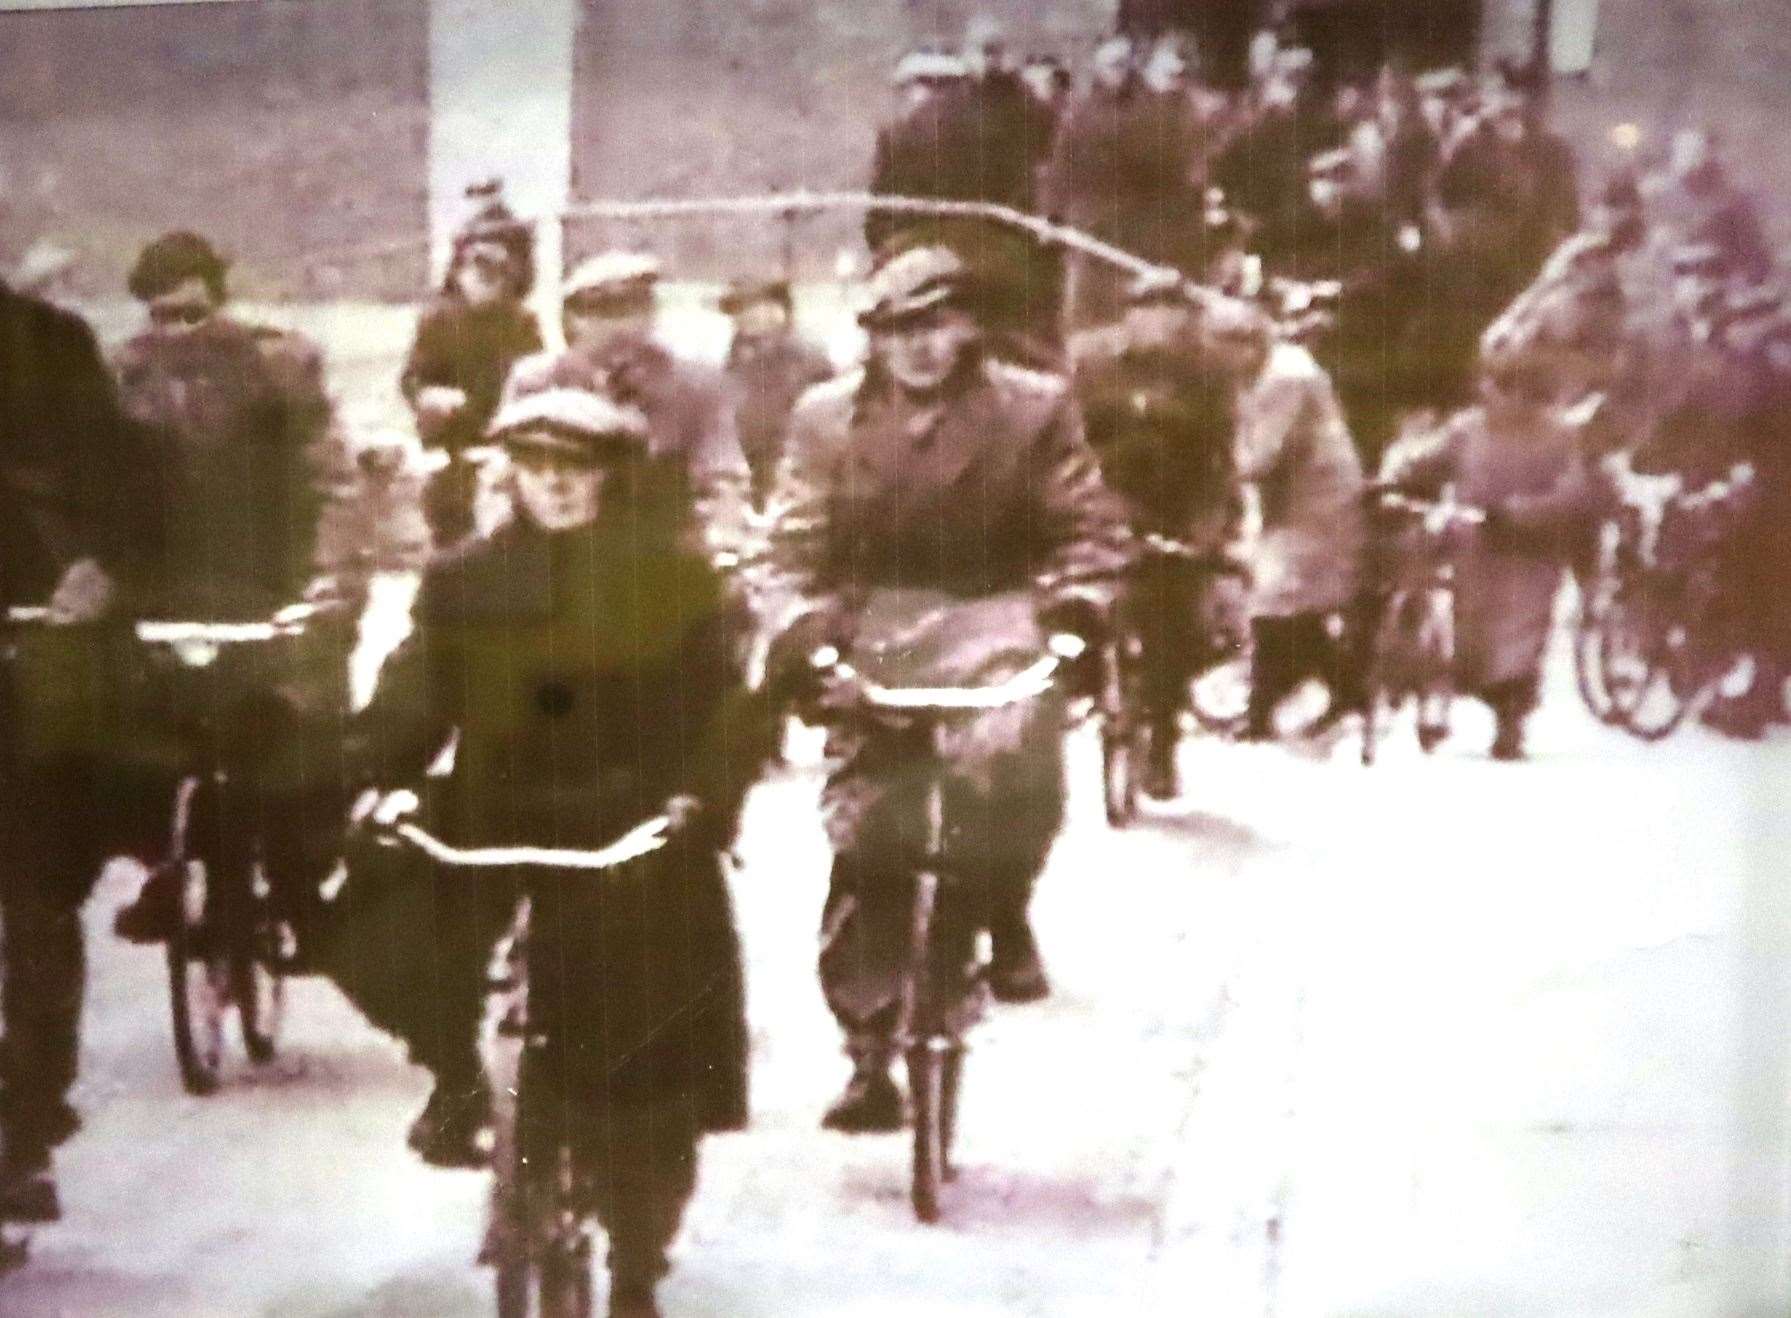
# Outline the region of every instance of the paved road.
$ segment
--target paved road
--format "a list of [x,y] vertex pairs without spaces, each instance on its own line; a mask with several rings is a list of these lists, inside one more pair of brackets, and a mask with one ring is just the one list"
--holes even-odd
[[[1194,741],[1184,751],[1188,799],[1117,835],[1100,822],[1089,734],[1073,734],[1073,819],[1038,893],[1037,922],[1057,991],[1047,1004],[999,1013],[981,1033],[968,1070],[961,1139],[965,1171],[938,1229],[916,1226],[907,1207],[905,1141],[824,1135],[815,1124],[845,1071],[812,977],[812,939],[826,872],[808,769],[769,781],[752,800],[736,890],[748,952],[755,1057],[753,1129],[706,1145],[702,1184],[663,1295],[668,1313],[712,1315],[1732,1315],[1786,1311],[1784,944],[1791,741],[1744,747],[1692,733],[1648,749],[1593,728],[1559,680],[1536,727],[1534,763],[1495,766],[1480,754],[1491,725],[1464,709],[1455,741],[1429,760],[1404,741],[1366,772],[1346,740],[1327,755]],[[63,1159],[67,1221],[37,1235],[29,1268],[0,1282],[0,1312],[10,1315],[471,1315],[487,1311],[487,1276],[473,1265],[482,1178],[422,1168],[402,1148],[403,1129],[426,1091],[423,1076],[322,982],[298,985],[283,1058],[202,1101],[180,1092],[169,1052],[159,957],[100,934],[130,881],[114,873],[96,898],[91,1027],[79,1100],[90,1122]]]

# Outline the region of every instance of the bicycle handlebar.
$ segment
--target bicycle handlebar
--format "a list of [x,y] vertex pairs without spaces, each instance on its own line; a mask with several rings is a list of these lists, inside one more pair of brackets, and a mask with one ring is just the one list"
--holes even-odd
[[486,869],[518,867],[606,871],[662,849],[669,841],[675,822],[669,811],[638,825],[605,847],[594,849],[561,848],[515,845],[463,848],[447,843],[416,824],[403,821],[371,827],[376,838],[383,835],[402,840],[448,868]]
[[877,711],[917,714],[942,714],[989,710],[1008,707],[1041,696],[1051,689],[1060,667],[1081,657],[1088,645],[1082,638],[1071,633],[1057,633],[1046,642],[1049,652],[1009,679],[986,687],[890,687],[866,679],[831,646],[825,646],[811,654],[810,663],[817,673],[829,679],[835,694],[829,703],[837,705],[842,691],[850,704]]
[[1486,522],[1487,514],[1484,508],[1458,503],[1451,500],[1428,500],[1416,498],[1394,491],[1381,491],[1376,494],[1379,505],[1384,509],[1408,513],[1424,518],[1428,525],[1440,529],[1453,525],[1480,526]]
[[[336,611],[336,606],[318,603],[300,603],[284,607],[267,620],[238,622],[214,622],[191,620],[136,620],[131,627],[137,639],[147,644],[176,645],[223,645],[260,643],[302,635],[309,624],[321,615]],[[41,606],[13,606],[6,610],[5,619],[8,623],[37,625],[49,622],[49,608]]]

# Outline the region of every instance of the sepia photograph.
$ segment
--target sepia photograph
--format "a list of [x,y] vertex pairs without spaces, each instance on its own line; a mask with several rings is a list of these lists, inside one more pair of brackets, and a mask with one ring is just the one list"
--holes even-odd
[[1791,1288],[1791,6],[1773,0],[17,0],[0,4],[0,1316],[61,1318],[1786,1318]]

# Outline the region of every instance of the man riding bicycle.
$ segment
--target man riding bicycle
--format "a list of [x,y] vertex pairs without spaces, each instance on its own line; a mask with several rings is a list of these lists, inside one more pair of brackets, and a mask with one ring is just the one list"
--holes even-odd
[[[226,264],[203,237],[175,231],[147,245],[130,274],[129,288],[145,307],[150,325],[122,347],[117,364],[122,406],[150,441],[168,516],[167,550],[160,571],[143,592],[140,610],[153,616],[219,622],[262,620],[312,589],[330,410],[314,348],[296,337],[253,328],[224,313]],[[207,698],[195,705],[185,692],[165,691],[152,715],[189,751],[204,745],[223,772],[198,824],[208,853],[244,871],[259,857],[281,900],[294,906],[329,858],[318,853],[313,826],[332,815],[341,793],[334,728],[340,693],[324,672],[300,673],[286,657],[246,654],[208,674]],[[166,939],[176,916],[178,875],[161,871],[117,917],[116,932],[134,942]],[[184,756],[150,768],[168,787],[191,767]]]
[[[783,470],[772,500],[771,575],[802,611],[772,646],[771,682],[801,684],[811,652],[832,643],[879,680],[899,670],[908,684],[972,677],[993,658],[1043,644],[1034,598],[1087,626],[1089,611],[1063,603],[1083,581],[1110,582],[1125,567],[1123,513],[1106,489],[1063,381],[990,359],[965,264],[945,248],[921,246],[891,258],[872,276],[872,304],[862,317],[873,344],[867,365],[809,391],[798,405]],[[836,734],[832,749],[841,756],[823,797],[836,856],[823,919],[820,977],[828,1003],[845,1032],[854,1075],[823,1124],[841,1131],[894,1130],[902,1121],[902,1098],[890,1074],[906,942],[904,807],[913,775],[898,746]],[[975,918],[993,937],[991,988],[1005,1002],[1034,1001],[1049,992],[1027,914],[1033,884],[1063,820],[1061,737],[1054,702],[1040,701],[972,721],[954,777],[983,824],[948,843],[980,881],[986,908]]]
[[676,803],[674,833],[665,848],[611,870],[442,871],[434,876],[432,963],[414,987],[413,1020],[399,1027],[436,1082],[410,1141],[431,1163],[468,1166],[486,1161],[478,1139],[492,1107],[477,1048],[491,953],[525,893],[529,899],[526,1081],[538,1127],[524,1125],[530,1162],[552,1175],[554,1138],[569,1142],[581,1206],[595,1212],[611,1239],[612,1313],[649,1314],[668,1246],[695,1185],[697,1138],[745,1124],[747,1069],[741,962],[722,862],[746,791],[777,742],[769,698],[748,693],[734,662],[751,621],[710,559],[685,497],[681,462],[652,456],[645,416],[583,389],[550,388],[503,405],[489,434],[507,449],[516,519],[427,569],[415,609],[416,631],[389,667],[354,739],[352,759],[362,780],[390,786],[417,781],[453,735],[453,769],[426,792],[430,826],[454,845],[599,849]]
[[1201,349],[1198,311],[1181,279],[1167,274],[1142,277],[1128,289],[1128,309],[1122,323],[1073,337],[1070,346],[1076,389],[1091,445],[1099,457],[1104,481],[1123,501],[1134,531],[1174,541],[1190,553],[1141,566],[1123,611],[1140,641],[1149,750],[1143,790],[1163,800],[1177,795],[1175,749],[1189,682],[1245,626],[1243,572],[1216,571],[1240,530],[1241,502],[1231,452],[1233,422],[1230,383],[1207,363]]

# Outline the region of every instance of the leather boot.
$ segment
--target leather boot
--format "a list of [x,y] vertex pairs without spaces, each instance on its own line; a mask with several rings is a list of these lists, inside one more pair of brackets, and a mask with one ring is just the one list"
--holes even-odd
[[828,1110],[822,1121],[823,1128],[849,1134],[894,1132],[902,1128],[904,1115],[902,1095],[890,1074],[890,1058],[884,1053],[861,1053],[854,1058],[854,1070],[842,1094]]

